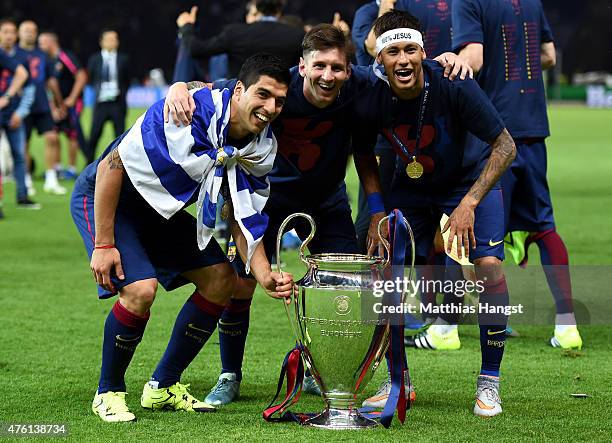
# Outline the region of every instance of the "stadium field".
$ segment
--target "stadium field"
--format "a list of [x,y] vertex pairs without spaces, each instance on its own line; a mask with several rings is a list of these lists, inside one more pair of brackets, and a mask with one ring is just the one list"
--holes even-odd
[[[553,326],[520,326],[521,337],[509,340],[503,364],[501,392],[505,413],[489,421],[472,415],[475,380],[480,362],[477,326],[461,326],[462,350],[454,352],[407,351],[418,398],[403,427],[395,420],[392,428],[355,432],[334,432],[302,428],[295,424],[268,424],[260,416],[275,391],[281,360],[292,345],[291,331],[281,305],[258,290],[252,311],[250,335],[247,344],[241,400],[211,415],[144,411],[139,406],[140,392],[165,348],[176,314],[192,290],[186,287],[169,294],[160,289],[144,339],[127,374],[128,404],[139,418],[136,423],[114,425],[102,423],[90,410],[98,376],[102,327],[112,301],[98,301],[83,245],[71,221],[68,206],[69,198],[43,195],[40,178],[36,200],[44,205],[41,211],[17,210],[14,204],[14,184],[5,184],[4,211],[7,219],[0,221],[0,303],[2,331],[0,341],[0,423],[66,423],[70,439],[81,441],[435,441],[610,441],[612,422],[606,412],[612,400],[612,328],[608,326],[581,326],[585,346],[581,352],[562,352],[546,345]],[[553,105],[550,109],[552,136],[549,140],[549,177],[559,230],[566,242],[573,265],[612,265],[612,180],[612,143],[609,139],[612,110],[591,110],[579,106]],[[217,379],[220,366],[216,334],[183,376],[196,396],[202,399]],[[322,409],[322,400],[304,394],[294,410],[312,412]],[[294,251],[286,251],[283,258],[297,277],[302,274]],[[42,166],[42,140],[34,139],[33,152]],[[371,393],[385,375],[379,372],[369,386]],[[356,176],[351,168],[349,183],[355,197]],[[571,393],[586,393],[590,398],[572,398]],[[89,113],[83,116],[84,127],[89,128]],[[104,141],[111,141],[109,126]],[[132,122],[138,113],[130,112]],[[536,250],[530,256],[537,260]]]

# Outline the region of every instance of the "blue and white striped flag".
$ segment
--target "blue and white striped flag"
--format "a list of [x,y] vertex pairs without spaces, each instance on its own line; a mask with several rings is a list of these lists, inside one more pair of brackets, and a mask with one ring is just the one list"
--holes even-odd
[[375,60],[371,67],[374,74],[377,77],[389,84],[389,81],[386,75],[384,65],[379,63]]
[[248,247],[246,271],[250,271],[250,260],[267,227],[268,217],[262,211],[269,196],[270,186],[267,175],[272,168],[277,149],[277,143],[269,125],[247,145],[240,150],[227,144],[231,94],[228,89],[211,91],[204,88],[190,91],[196,103],[196,108],[191,125],[177,127],[172,121],[164,124],[163,111],[163,100],[156,103],[139,118],[120,143],[119,152],[126,171],[133,185],[148,203],[160,214],[167,219],[179,211],[199,188],[197,203],[197,235],[198,247],[202,250],[208,245],[214,230],[218,197],[225,170],[227,174],[234,216],[247,240]]

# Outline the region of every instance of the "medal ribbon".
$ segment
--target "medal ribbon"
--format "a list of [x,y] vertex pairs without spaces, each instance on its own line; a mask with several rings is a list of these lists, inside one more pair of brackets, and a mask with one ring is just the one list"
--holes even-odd
[[[425,70],[423,68],[424,86],[421,96],[421,100],[419,106],[417,125],[417,131],[415,143],[415,155],[410,154],[408,149],[397,135],[392,125],[390,128],[391,133],[394,140],[400,148],[405,157],[408,162],[412,159],[412,161],[416,161],[416,156],[420,149],[421,136],[426,109],[429,98],[430,86]],[[394,124],[395,122],[395,115],[394,117]]]
[[[268,407],[264,410],[263,415],[264,420],[269,422],[274,421],[285,421],[284,413],[287,409],[298,401],[301,393],[302,384],[304,376],[304,368],[301,355],[301,346],[296,343],[296,347],[289,352],[285,357],[282,367],[275,396]],[[285,376],[287,380],[286,395],[283,401],[277,405],[273,405],[283,387]],[[273,416],[276,414],[280,415],[277,417]]]
[[[391,313],[388,318],[391,330],[388,355],[391,378],[391,389],[388,399],[381,415],[380,421],[387,429],[390,425],[396,409],[397,410],[399,422],[404,423],[407,408],[409,404],[405,390],[405,377],[407,366],[404,344],[404,335],[403,314],[398,314],[395,319]],[[396,209],[389,215],[389,239],[392,246],[391,251],[392,281],[403,278],[407,230],[403,215],[400,210]],[[401,306],[402,301],[402,293],[397,291],[385,294],[386,301],[385,305]]]

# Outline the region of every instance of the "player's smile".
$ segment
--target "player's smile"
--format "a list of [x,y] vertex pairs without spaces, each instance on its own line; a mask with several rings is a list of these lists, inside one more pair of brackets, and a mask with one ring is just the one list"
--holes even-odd
[[419,95],[423,84],[422,71],[422,61],[425,57],[425,53],[418,44],[411,42],[400,42],[391,45],[383,49],[377,58],[378,62],[383,64],[391,87],[400,98],[407,99],[411,99]]
[[250,122],[252,126],[250,132],[254,133],[258,133],[265,128],[266,125],[276,118],[280,111],[276,112],[276,106],[273,99],[270,101],[273,103],[267,103],[263,106],[258,107],[251,112]]
[[319,82],[318,85],[323,91],[323,94],[327,94],[330,95],[336,92],[335,89],[336,89],[334,83],[327,83]]
[[257,119],[265,123],[269,122],[271,119],[271,117],[259,112],[255,112],[254,115]]
[[233,118],[230,130],[234,132],[233,136],[243,137],[248,133],[257,134],[261,132],[264,128],[280,114],[286,100],[287,86],[268,76],[262,75],[257,82],[249,86],[245,91],[241,88],[236,88],[241,91],[238,95],[237,106],[232,108],[232,114]]
[[252,113],[254,124],[260,131],[275,117],[269,115],[264,111],[263,110],[259,110]]
[[345,54],[340,50],[335,48],[326,50],[318,50],[308,54],[305,59],[300,59],[299,70],[300,74],[304,79],[303,93],[308,102],[319,108],[323,108],[332,104],[337,97],[343,84],[350,77],[350,73]]
[[319,82],[316,86],[316,102],[324,105],[329,104],[335,100],[338,95],[341,84],[336,83],[332,82],[331,83]]
[[398,80],[399,81],[403,83],[409,83],[413,78],[413,76],[414,70],[409,68],[402,68],[394,70],[394,75]]

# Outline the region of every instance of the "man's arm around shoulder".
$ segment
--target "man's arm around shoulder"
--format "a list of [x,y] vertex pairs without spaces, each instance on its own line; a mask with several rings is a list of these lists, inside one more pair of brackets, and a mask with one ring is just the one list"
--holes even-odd
[[483,63],[483,45],[480,43],[469,43],[460,50],[459,55],[466,60],[475,73],[478,73],[482,69]]

